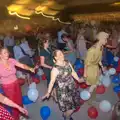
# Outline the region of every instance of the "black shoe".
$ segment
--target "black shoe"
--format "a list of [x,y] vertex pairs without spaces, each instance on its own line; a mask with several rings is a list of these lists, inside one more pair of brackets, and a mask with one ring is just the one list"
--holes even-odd
[[72,116],[70,119],[71,120],[73,120]]

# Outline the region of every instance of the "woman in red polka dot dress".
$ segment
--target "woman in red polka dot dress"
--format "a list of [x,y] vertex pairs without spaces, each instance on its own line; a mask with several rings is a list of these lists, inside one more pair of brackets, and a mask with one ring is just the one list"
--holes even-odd
[[[27,110],[26,110],[12,101],[6,97],[4,97],[1,93],[0,96],[0,102],[3,104],[7,105],[11,107],[13,107],[17,109],[21,112],[26,115],[28,115],[28,114]],[[0,120],[14,120],[14,119],[11,115],[4,107],[0,106]]]

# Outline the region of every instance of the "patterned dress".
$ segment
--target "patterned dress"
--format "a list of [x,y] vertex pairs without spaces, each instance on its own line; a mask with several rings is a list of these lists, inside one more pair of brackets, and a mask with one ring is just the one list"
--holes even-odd
[[0,107],[0,120],[14,120],[10,113],[4,108],[1,106]]
[[66,111],[78,108],[80,105],[80,95],[79,91],[76,86],[75,82],[71,74],[72,72],[72,68],[71,70],[70,63],[68,62],[66,62],[66,65],[64,66],[65,67],[56,65],[53,67],[57,68],[57,69],[59,72],[58,76],[57,74],[56,82],[58,86],[56,89],[57,94],[57,98],[60,110],[63,112],[67,112]]

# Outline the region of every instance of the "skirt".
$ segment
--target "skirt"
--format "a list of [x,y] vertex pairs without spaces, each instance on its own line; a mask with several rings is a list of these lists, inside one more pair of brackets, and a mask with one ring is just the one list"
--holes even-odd
[[[22,95],[20,86],[18,81],[16,81],[10,84],[8,84],[2,85],[2,88],[6,97],[7,97],[14,102],[19,105],[22,106]],[[17,109],[13,108],[12,109],[12,116],[13,116],[15,120],[19,120],[20,113]]]
[[10,113],[4,108],[1,106],[0,107],[0,120],[14,120]]

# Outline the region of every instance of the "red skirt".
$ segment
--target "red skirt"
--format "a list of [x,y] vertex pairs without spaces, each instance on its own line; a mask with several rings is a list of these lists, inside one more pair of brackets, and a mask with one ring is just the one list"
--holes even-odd
[[[22,106],[22,95],[20,86],[18,81],[16,81],[10,84],[8,84],[2,85],[2,88],[6,97],[7,97],[14,102],[19,105]],[[19,120],[20,113],[17,109],[13,108],[12,109],[12,115],[15,120]]]
[[0,107],[0,120],[14,120],[10,113],[5,109],[1,106]]

